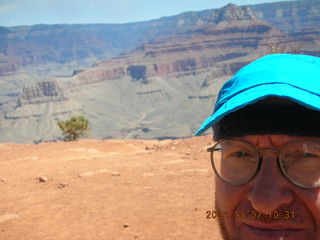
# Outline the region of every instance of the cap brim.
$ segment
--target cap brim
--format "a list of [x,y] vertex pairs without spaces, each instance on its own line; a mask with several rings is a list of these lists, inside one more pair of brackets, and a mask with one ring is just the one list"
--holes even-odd
[[268,97],[273,96],[288,98],[293,101],[301,104],[308,108],[318,110],[320,109],[320,96],[316,94],[303,90],[288,84],[282,83],[271,83],[269,84],[259,85],[241,92],[229,99],[207,119],[197,131],[194,135],[199,136],[221,119],[230,113]]

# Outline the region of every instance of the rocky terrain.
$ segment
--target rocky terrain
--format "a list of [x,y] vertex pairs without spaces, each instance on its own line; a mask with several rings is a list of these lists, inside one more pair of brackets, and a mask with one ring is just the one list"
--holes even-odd
[[301,1],[292,1],[276,2],[269,4],[263,4],[251,5],[250,7],[254,13],[258,18],[275,26],[279,30],[286,33],[297,32],[301,31],[305,29],[314,28],[319,28],[320,12],[320,1],[316,0],[305,0]]
[[[78,61],[79,65],[83,65],[115,56],[121,53],[130,51],[144,43],[160,35],[169,35],[182,32],[206,22],[218,22],[224,19],[218,8],[196,12],[188,12],[175,16],[158,19],[150,21],[124,24],[84,24],[62,25],[47,25],[41,24],[32,26],[0,27],[0,54],[3,54],[6,58],[1,57],[1,61],[14,62],[20,65],[24,65],[54,62],[63,64],[72,61]],[[303,1],[294,1],[260,4],[249,6],[254,16],[261,20],[272,24],[279,30],[283,32],[296,32],[308,28],[317,28],[320,20],[320,0],[305,0]],[[236,17],[250,17],[250,15],[239,15]]]
[[216,219],[208,219],[206,211],[214,211],[214,177],[206,147],[211,146],[211,137],[196,137],[191,139],[158,141],[132,140],[82,140],[78,142],[70,142],[44,143],[36,145],[28,144],[0,144],[0,185],[1,189],[0,200],[0,239],[11,240],[23,239],[42,240],[107,240],[111,239],[132,240],[194,239],[221,240]]
[[[251,61],[270,52],[270,47],[276,46],[279,50],[320,56],[319,46],[320,40],[319,0],[309,0],[245,6],[227,5],[220,9],[191,12],[147,22],[118,25],[55,25],[51,26],[39,25],[0,29],[4,39],[10,36],[13,40],[0,40],[0,51],[3,57],[0,66],[1,83],[0,106],[0,142],[32,142],[53,141],[61,138],[61,133],[56,123],[72,116],[82,115],[89,119],[91,124],[90,137],[103,139],[110,138],[130,138],[157,139],[190,137],[212,110],[219,87],[239,69]],[[96,63],[89,68],[90,63],[119,54],[114,58]],[[282,18],[291,18],[283,23]],[[51,36],[50,41],[46,41],[46,36]],[[122,34],[130,34],[129,38]],[[88,66],[81,70],[80,66]]]

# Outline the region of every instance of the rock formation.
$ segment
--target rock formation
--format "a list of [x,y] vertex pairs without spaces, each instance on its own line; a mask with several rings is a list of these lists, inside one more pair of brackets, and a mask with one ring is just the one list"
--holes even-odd
[[36,104],[53,101],[64,101],[68,99],[64,96],[64,93],[62,88],[61,88],[57,82],[53,80],[54,81],[49,81],[39,82],[32,85],[33,86],[24,87],[18,101],[17,107],[20,107],[26,104]]
[[254,13],[257,18],[272,24],[279,30],[283,32],[290,33],[300,31],[304,29],[313,28],[319,28],[320,16],[320,0],[304,0],[302,1],[287,1],[264,4],[259,4],[250,6]]
[[[0,58],[3,60],[0,65],[0,74],[2,91],[0,97],[0,141],[29,142],[53,141],[59,139],[61,133],[57,125],[58,121],[81,115],[89,119],[91,125],[90,138],[139,138],[152,139],[179,138],[191,136],[212,109],[218,90],[225,81],[243,66],[270,51],[270,45],[275,44],[284,50],[320,56],[319,21],[317,20],[318,0],[307,1],[305,6],[301,3],[293,2],[241,7],[231,4],[219,9],[185,13],[175,16],[146,22],[120,25],[42,25],[12,28],[0,28]],[[294,6],[298,6],[293,23],[279,24],[276,20],[280,13],[273,15],[274,24],[262,20],[282,8],[283,16],[288,16],[285,9],[293,10]],[[85,67],[76,61],[88,63],[116,55],[117,57],[95,63],[92,67]],[[5,39],[10,34],[13,40],[6,45]],[[47,68],[53,76],[60,75],[54,79],[45,72]],[[51,70],[54,63],[57,70]],[[303,18],[304,13],[309,13],[307,17]],[[130,38],[124,37],[130,33]],[[281,26],[281,31],[276,27]]]
[[6,63],[0,63],[0,77],[3,76],[5,76],[17,74],[17,71],[18,73],[20,69],[19,65],[13,62],[8,62]]
[[5,27],[0,27],[0,60],[5,59],[1,55],[8,57],[6,61],[17,63],[22,66],[40,64],[45,64],[53,62],[62,64],[73,61],[81,61],[85,59],[91,63],[99,61],[119,55],[121,53],[131,51],[142,44],[149,41],[157,36],[161,36],[184,32],[188,29],[195,28],[199,25],[216,23],[227,20],[250,19],[254,16],[258,19],[272,24],[279,30],[287,33],[299,31],[308,28],[319,28],[320,16],[320,0],[307,0],[305,1],[289,1],[254,5],[249,7],[245,6],[240,8],[232,4],[228,4],[225,8],[219,9],[206,10],[198,12],[189,12],[180,14],[176,16],[163,18],[145,22],[122,24],[103,24],[45,25],[43,24],[31,26]]
[[[88,70],[80,72],[76,75],[82,84],[85,84],[102,81],[120,79],[127,76],[133,80],[137,80],[141,79],[144,83],[149,77],[172,75],[176,76],[197,75],[199,71],[215,66],[221,62],[228,61],[228,64],[232,64],[232,70],[231,74],[238,70],[242,65],[255,58],[249,55],[253,52],[258,52],[263,53],[264,39],[266,35],[277,36],[282,34],[269,24],[255,18],[249,7],[240,7],[230,4],[215,13],[210,22],[199,24],[186,29],[178,34],[164,37],[158,37],[144,44],[131,53],[124,54],[117,58],[97,64]],[[222,71],[221,76],[230,74]],[[244,63],[239,65],[238,59],[247,59],[239,61]],[[220,68],[227,69],[225,66],[221,65]]]

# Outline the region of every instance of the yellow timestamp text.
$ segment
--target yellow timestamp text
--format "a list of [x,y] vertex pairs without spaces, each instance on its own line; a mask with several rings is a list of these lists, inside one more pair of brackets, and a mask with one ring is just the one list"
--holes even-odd
[[275,220],[273,221],[280,220],[291,220],[295,218],[295,211],[291,210],[278,211],[276,210],[271,212],[267,214],[263,214],[254,210],[250,211],[239,210],[231,212],[226,211],[212,210],[207,210],[206,213],[206,218],[209,219],[229,218],[240,219],[250,218],[256,220]]

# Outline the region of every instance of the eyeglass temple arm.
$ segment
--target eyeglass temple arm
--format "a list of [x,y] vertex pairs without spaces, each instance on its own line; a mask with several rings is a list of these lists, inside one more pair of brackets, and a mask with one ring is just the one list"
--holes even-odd
[[218,148],[210,147],[211,148],[207,148],[207,152],[218,151],[222,150],[220,149],[222,148]]

